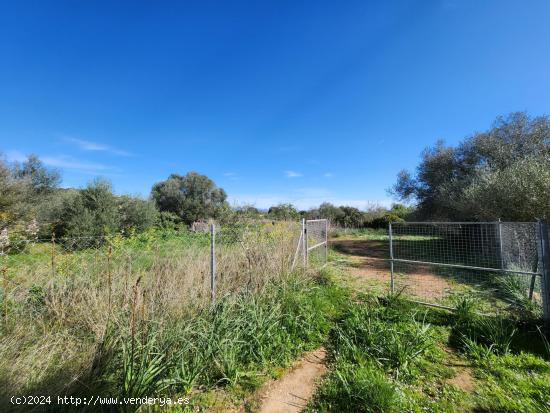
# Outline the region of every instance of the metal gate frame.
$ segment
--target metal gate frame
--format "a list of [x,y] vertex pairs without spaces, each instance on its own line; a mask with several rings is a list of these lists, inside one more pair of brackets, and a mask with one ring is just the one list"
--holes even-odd
[[[548,234],[548,223],[546,219],[536,221],[537,227],[536,241],[539,263],[537,272],[510,270],[503,268],[494,268],[435,262],[403,259],[399,259],[394,257],[392,222],[389,222],[388,227],[390,260],[390,290],[392,294],[395,293],[395,284],[394,263],[399,262],[414,264],[424,264],[436,266],[477,270],[481,271],[522,274],[532,276],[531,289],[533,288],[535,277],[541,276],[541,291],[544,323],[546,328],[550,328],[550,246]],[[502,248],[502,242],[501,225],[503,224],[500,220],[495,222],[404,222],[408,224],[493,224],[498,225],[498,235],[500,239],[499,244]],[[412,300],[420,304],[451,310],[455,310],[454,308],[445,306],[438,304]],[[532,290],[530,290],[529,298],[532,299]]]
[[[324,248],[325,252],[325,261],[321,268],[325,267],[328,262],[328,219],[313,219],[311,220],[301,219],[301,227],[300,236],[298,240],[297,246],[291,269],[293,271],[297,263],[298,256],[301,255],[303,265],[306,269],[309,265],[309,252],[318,248]],[[312,223],[324,223],[324,228],[325,236],[323,241],[317,243],[312,246],[309,246],[308,233],[308,224]]]

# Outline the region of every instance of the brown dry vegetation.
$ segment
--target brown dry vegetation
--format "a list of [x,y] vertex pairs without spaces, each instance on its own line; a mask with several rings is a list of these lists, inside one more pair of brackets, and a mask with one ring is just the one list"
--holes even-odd
[[[0,339],[0,385],[3,396],[22,394],[69,394],[85,383],[89,383],[103,366],[99,365],[105,357],[109,342],[115,340],[130,340],[133,346],[144,345],[152,336],[161,337],[169,327],[184,320],[210,303],[210,258],[208,244],[191,242],[186,245],[173,244],[154,234],[147,240],[113,239],[105,246],[77,251],[67,251],[56,245],[54,254],[49,244],[27,244],[25,252],[10,257],[7,300],[3,299],[5,316]],[[293,225],[281,224],[277,226],[244,230],[237,239],[225,240],[221,233],[216,252],[217,266],[217,298],[242,291],[260,292],[270,281],[289,273],[296,242],[296,234]]]

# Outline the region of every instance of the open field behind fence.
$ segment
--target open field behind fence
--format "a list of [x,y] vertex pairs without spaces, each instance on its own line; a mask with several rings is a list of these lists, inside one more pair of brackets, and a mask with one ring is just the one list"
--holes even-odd
[[411,223],[390,223],[389,230],[393,291],[400,291],[418,301],[452,307],[464,296],[478,297],[485,305],[484,311],[491,312],[513,305],[536,311],[542,309],[541,282],[543,274],[543,266],[541,258],[541,236],[539,223],[506,223],[502,222],[480,223],[439,223],[433,222]]
[[482,313],[492,313],[512,310],[536,317],[542,316],[545,302],[543,283],[545,270],[543,241],[546,233],[542,222],[520,223],[491,222],[487,223],[464,222],[460,223],[446,222],[442,223],[428,222],[395,222],[386,230],[367,229],[350,231],[333,230],[331,243],[335,250],[353,258],[357,276],[364,278],[377,294],[391,291],[418,302],[452,308],[465,299],[474,299],[480,303]]
[[211,248],[211,233],[151,231],[126,237],[119,236],[55,238],[27,238],[15,233],[3,241],[0,266],[2,273],[1,297],[0,374],[4,395],[24,393],[36,389],[47,389],[52,394],[60,394],[94,368],[98,354],[113,334],[134,346],[150,345],[152,334],[160,336],[173,323],[187,319],[212,302],[212,264],[215,263],[215,290],[216,302],[234,293],[258,293],[272,282],[290,272],[300,232],[298,223],[270,222],[217,228],[215,235],[215,248]]

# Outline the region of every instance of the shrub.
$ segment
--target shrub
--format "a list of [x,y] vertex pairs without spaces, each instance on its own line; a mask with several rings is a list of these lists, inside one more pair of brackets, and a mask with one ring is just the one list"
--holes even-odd
[[343,364],[337,366],[335,370],[330,372],[317,396],[321,401],[314,405],[317,411],[383,413],[400,412],[398,394],[395,387],[375,365],[369,363],[362,366]]
[[157,214],[156,225],[159,227],[165,229],[174,230],[178,229],[183,222],[178,215],[171,212],[165,211],[161,211]]
[[206,176],[193,172],[189,172],[184,176],[173,174],[169,176],[167,180],[155,184],[152,189],[151,196],[160,211],[167,211],[175,214],[180,217],[182,221],[188,224],[198,220],[217,216],[226,205],[226,200],[227,196],[225,192],[222,188],[218,188],[214,182]]
[[276,220],[296,220],[300,218],[300,215],[297,209],[291,204],[281,204],[274,206],[270,207],[268,211],[268,218]]
[[143,231],[153,226],[157,221],[158,212],[153,202],[151,201],[133,197],[123,196],[117,200],[120,217],[120,228],[126,231],[133,229],[139,231]]

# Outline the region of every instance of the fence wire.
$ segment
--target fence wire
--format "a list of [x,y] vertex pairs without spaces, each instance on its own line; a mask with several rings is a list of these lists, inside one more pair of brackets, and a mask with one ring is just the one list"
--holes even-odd
[[538,223],[493,222],[483,223],[438,223],[432,222],[414,223],[404,222],[390,224],[390,254],[393,270],[393,289],[418,301],[452,307],[463,295],[473,295],[479,297],[486,305],[486,310],[496,310],[514,304],[531,305],[527,302],[540,306],[541,300],[541,271],[538,249]]
[[305,226],[307,237],[307,250],[308,264],[315,266],[322,266],[326,264],[328,259],[328,244],[327,240],[328,234],[328,221],[325,219],[320,219],[316,220],[305,220]]
[[[208,302],[212,299],[211,282],[212,269],[211,238],[210,232],[170,231],[150,231],[127,236],[29,237],[27,233],[5,232],[0,240],[0,311],[5,325],[31,310],[42,314],[43,309],[54,308],[56,312],[70,311],[76,302],[89,304],[77,308],[125,308],[134,300],[137,289],[149,307],[148,311],[169,311],[172,307],[180,310]],[[278,222],[254,222],[254,223],[223,226],[216,233],[215,257],[216,267],[216,296],[220,297],[240,291],[257,291],[275,278],[290,271],[295,246],[300,232],[298,223]]]

